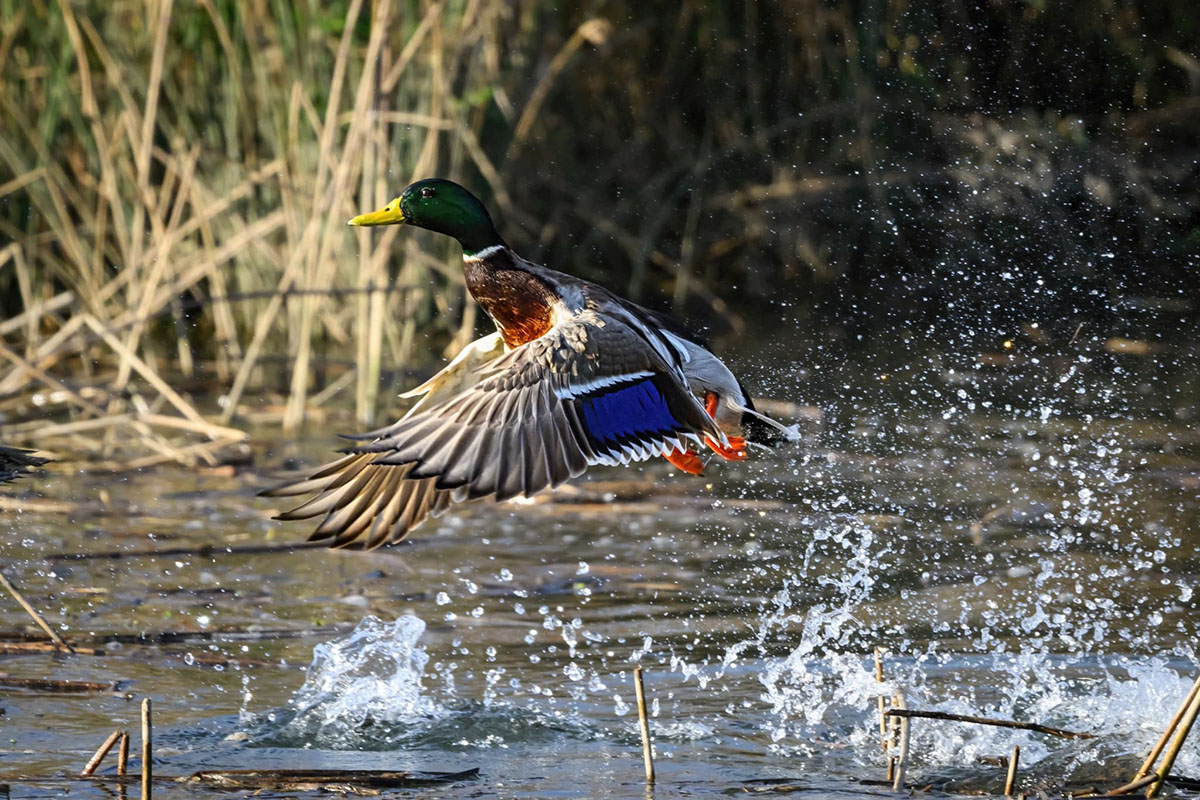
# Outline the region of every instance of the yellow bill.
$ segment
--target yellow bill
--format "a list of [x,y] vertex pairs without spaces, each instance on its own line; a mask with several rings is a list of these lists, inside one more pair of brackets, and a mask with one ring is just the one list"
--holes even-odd
[[346,222],[350,226],[375,226],[393,224],[402,224],[406,222],[398,197],[386,206],[376,211],[364,213],[351,218]]

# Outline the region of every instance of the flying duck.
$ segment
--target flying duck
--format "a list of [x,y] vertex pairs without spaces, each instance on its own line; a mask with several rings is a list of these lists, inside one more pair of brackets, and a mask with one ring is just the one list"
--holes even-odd
[[307,502],[278,516],[282,521],[324,517],[310,538],[339,548],[354,545],[369,549],[401,540],[428,516],[438,517],[455,503],[490,497],[498,501],[532,496],[578,476],[592,465],[625,465],[661,455],[684,473],[701,474],[705,448],[726,460],[746,459],[748,442],[770,446],[799,438],[797,430],[758,413],[737,379],[717,357],[687,336],[675,321],[623,299],[602,286],[529,262],[512,251],[500,236],[483,204],[464,187],[448,180],[432,179],[413,183],[382,209],[350,218],[349,226],[408,224],[451,236],[462,245],[466,287],[496,326],[496,331],[469,344],[442,371],[402,396],[419,399],[402,418],[387,427],[357,437],[345,456],[315,471],[308,478],[264,491],[268,497],[312,496]]

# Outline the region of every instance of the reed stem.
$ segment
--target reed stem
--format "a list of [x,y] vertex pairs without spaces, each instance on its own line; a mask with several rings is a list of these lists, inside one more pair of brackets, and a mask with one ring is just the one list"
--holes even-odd
[[[1148,786],[1145,793],[1146,798],[1154,798],[1159,792],[1195,722],[1197,717],[1200,713],[1200,692],[1195,692],[1185,713],[1178,724],[1178,729],[1157,770],[1157,780]],[[1200,686],[1200,677],[1196,682]]]
[[1020,752],[1020,747],[1015,745],[1010,756],[1005,782],[1004,793],[1006,797],[1012,797],[1019,764]]
[[130,736],[128,731],[121,731],[119,748],[118,753],[117,772],[118,776],[125,776],[127,772]]
[[52,628],[35,608],[31,605],[11,582],[0,571],[0,584],[5,588],[51,639],[56,645],[74,655],[76,651]]
[[152,791],[152,763],[153,757],[151,703],[150,698],[145,698],[142,703],[141,711],[142,737],[142,767],[141,778],[142,800],[150,800]]
[[1200,691],[1200,677],[1198,677],[1176,711],[1173,717],[1161,735],[1134,777],[1133,782],[1153,772],[1153,766],[1173,733],[1183,718],[1187,710]]
[[104,741],[95,753],[87,763],[81,773],[82,776],[89,776],[93,774],[96,769],[121,736],[121,731],[115,729]]
[[655,771],[653,762],[652,749],[643,681],[642,667],[638,666],[634,668],[634,677],[636,700],[638,709],[646,782],[652,786],[655,782]]
[[[909,752],[910,734],[910,718],[906,716],[900,716],[899,739],[899,754],[895,761],[893,780],[893,791],[899,792],[903,789]],[[906,704],[902,692],[897,691],[893,697],[893,711],[906,709]]]

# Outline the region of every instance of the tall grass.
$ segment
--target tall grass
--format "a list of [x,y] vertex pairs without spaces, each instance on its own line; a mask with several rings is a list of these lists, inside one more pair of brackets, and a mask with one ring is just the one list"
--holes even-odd
[[[11,394],[31,382],[49,383],[48,369],[83,375],[113,365],[106,404],[74,403],[81,417],[122,412],[132,380],[171,365],[188,377],[202,361],[226,384],[221,423],[233,421],[248,388],[263,384],[265,354],[286,353],[289,373],[284,426],[298,428],[312,396],[318,356],[339,355],[348,368],[340,383],[354,383],[357,417],[368,423],[375,415],[385,345],[395,363],[407,364],[427,336],[453,350],[473,336],[458,270],[446,266],[441,242],[407,237],[401,259],[391,260],[396,231],[350,233],[343,221],[355,212],[380,206],[414,175],[482,173],[506,196],[480,142],[485,102],[500,82],[502,37],[520,21],[521,4],[353,1],[332,5],[169,0],[83,7],[61,0],[50,6],[8,3],[0,46],[1,165],[12,176],[0,179],[0,231],[9,241],[0,258],[14,274],[20,302],[9,301],[4,333],[21,340],[0,390]],[[174,405],[184,417],[200,417],[181,396]]]

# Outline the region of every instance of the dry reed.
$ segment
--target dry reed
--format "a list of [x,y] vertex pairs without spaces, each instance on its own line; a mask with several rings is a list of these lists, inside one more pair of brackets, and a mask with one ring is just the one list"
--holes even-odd
[[142,800],[150,800],[152,791],[152,773],[153,751],[151,707],[151,701],[149,697],[142,700],[141,711],[142,751],[141,780]]
[[[294,431],[325,387],[354,385],[356,415],[365,425],[377,416],[384,362],[408,363],[418,356],[417,331],[427,331],[444,345],[460,345],[474,334],[457,268],[442,265],[450,250],[433,240],[407,241],[398,269],[390,269],[396,232],[351,234],[342,223],[350,214],[380,205],[412,178],[439,173],[471,183],[472,172],[484,172],[510,208],[501,178],[484,149],[485,99],[508,79],[497,53],[536,41],[519,27],[516,10],[496,3],[452,7],[430,0],[401,5],[388,0],[354,0],[343,18],[319,9],[312,17],[255,4],[152,2],[141,24],[128,24],[135,6],[117,2],[108,13],[83,18],[62,0],[38,14],[6,22],[4,36],[21,57],[53,59],[44,43],[61,30],[67,57],[45,61],[53,86],[13,79],[16,60],[0,57],[0,177],[0,196],[28,222],[0,215],[0,232],[13,240],[0,250],[0,267],[13,271],[21,305],[0,327],[0,355],[11,366],[0,378],[0,394],[56,391],[55,427],[0,430],[9,440],[41,442],[88,430],[100,458],[123,452],[132,464],[217,462],[221,449],[242,439],[235,426],[246,392],[272,388],[286,378],[285,427]],[[198,370],[228,386],[219,409],[202,410],[174,386]],[[521,136],[528,135],[557,71],[521,110]],[[338,376],[316,358],[333,348],[355,355]],[[570,48],[603,39],[604,22],[584,26]],[[81,375],[102,387],[100,395],[84,399],[77,389]],[[198,84],[194,57],[202,58],[216,80]],[[286,352],[286,377],[262,357]],[[192,38],[202,42],[198,52],[172,45]]]
[[638,665],[634,670],[633,674],[641,740],[646,783],[652,786],[655,782],[655,770],[653,760],[652,745],[649,727],[649,719],[643,682],[643,669]]
[[1020,751],[1019,745],[1014,745],[1010,755],[1005,781],[1004,790],[1004,794],[1007,798],[1013,796],[1016,779],[1019,767]]
[[123,734],[120,730],[114,730],[104,741],[95,753],[89,760],[80,774],[86,776],[91,776],[104,758],[117,743]]

